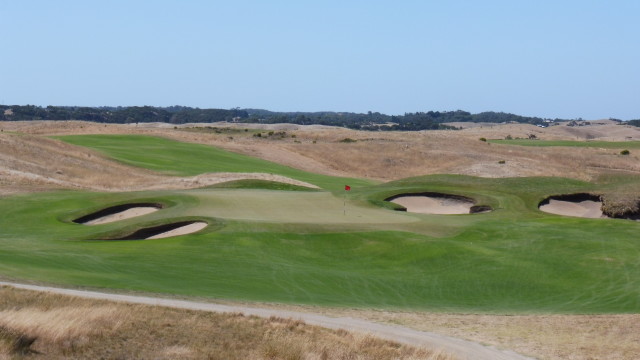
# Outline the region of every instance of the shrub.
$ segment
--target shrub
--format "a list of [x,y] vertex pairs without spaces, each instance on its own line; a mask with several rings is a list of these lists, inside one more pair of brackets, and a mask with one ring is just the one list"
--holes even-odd
[[341,140],[340,141],[340,142],[345,143],[352,143],[358,141],[350,138],[345,138]]
[[514,138],[510,135],[507,135],[505,138],[505,140],[511,140]]
[[629,155],[630,153],[630,151],[626,149],[625,149],[621,151],[620,154],[621,155]]
[[502,160],[498,161],[498,164],[504,164],[507,162],[505,160]]
[[482,137],[478,139],[483,142],[487,142],[487,139],[485,137]]

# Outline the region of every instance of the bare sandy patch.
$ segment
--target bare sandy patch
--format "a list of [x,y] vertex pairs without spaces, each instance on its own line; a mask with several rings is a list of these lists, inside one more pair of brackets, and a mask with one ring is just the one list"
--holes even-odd
[[145,239],[156,239],[172,237],[189,234],[194,233],[203,229],[209,225],[205,222],[193,222],[193,223],[181,226],[177,228],[151,236],[150,236]]
[[156,207],[135,207],[120,212],[108,215],[92,220],[82,223],[85,225],[96,225],[109,223],[119,221],[152,213],[160,209]]
[[467,214],[471,213],[471,209],[474,205],[474,201],[466,200],[462,198],[444,196],[413,195],[409,195],[405,196],[399,196],[389,200],[406,208],[408,212],[430,214]]
[[550,198],[548,202],[538,207],[541,211],[558,215],[587,218],[601,218],[608,217],[602,213],[602,202],[594,200],[570,200],[556,199]]

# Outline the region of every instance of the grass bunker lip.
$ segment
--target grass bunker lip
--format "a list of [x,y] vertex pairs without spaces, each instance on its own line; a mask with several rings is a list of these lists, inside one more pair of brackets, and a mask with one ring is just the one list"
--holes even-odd
[[203,229],[210,225],[206,222],[201,220],[192,220],[188,221],[182,221],[144,228],[138,230],[128,235],[122,237],[105,239],[106,240],[137,240],[156,239],[176,236],[194,233]]
[[120,219],[116,218],[104,221],[99,221],[102,219],[106,219],[133,209],[140,208],[149,210],[141,214],[125,217],[127,218],[144,215],[144,214],[162,209],[166,206],[162,204],[158,203],[128,203],[109,207],[78,218],[73,220],[74,223],[89,225],[99,224],[123,220],[124,218]]
[[[404,207],[404,209],[398,209],[398,211],[402,211],[433,214],[467,214],[482,213],[492,211],[491,207],[487,205],[475,205],[476,201],[472,198],[464,196],[434,192],[413,192],[394,195],[383,200],[393,202]],[[405,198],[409,202],[397,201],[393,201]],[[436,202],[433,204],[426,204],[426,202]],[[420,204],[420,202],[425,202],[425,204]]]

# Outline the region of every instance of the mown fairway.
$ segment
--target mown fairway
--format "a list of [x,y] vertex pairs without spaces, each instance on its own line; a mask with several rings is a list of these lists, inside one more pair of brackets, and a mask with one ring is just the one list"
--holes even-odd
[[334,177],[310,173],[267,161],[215,148],[210,146],[180,142],[162,138],[146,136],[124,135],[89,135],[87,136],[66,136],[57,138],[73,144],[88,147],[98,150],[111,157],[126,164],[141,167],[171,175],[191,176],[211,172],[258,172],[278,174],[311,183],[330,191],[337,191],[343,188],[346,183],[358,186],[373,183],[362,179],[351,179]]
[[[110,194],[71,191],[17,196],[0,199],[0,275],[54,283],[233,299],[346,306],[424,309],[443,311],[516,313],[520,312],[562,312],[566,313],[633,312],[640,311],[640,262],[637,236],[640,224],[629,220],[568,218],[538,212],[537,203],[549,194],[608,190],[637,181],[631,178],[617,178],[602,186],[561,178],[488,179],[442,175],[407,179],[381,185],[357,185],[350,191],[345,216],[341,194],[325,192],[267,190],[261,183],[251,182],[226,188]],[[396,193],[434,191],[470,196],[495,209],[492,213],[469,215],[423,215],[402,213],[381,207],[381,200]],[[99,226],[85,226],[72,223],[72,219],[98,209],[120,203],[162,201],[168,208],[145,216]],[[167,239],[135,241],[98,240],[126,233],[138,228],[178,219],[204,219],[212,225],[200,233]],[[192,148],[201,149],[199,145],[166,142],[162,158],[174,173]],[[160,166],[155,152],[140,152],[133,143],[128,151],[119,148],[121,162],[134,155],[139,163]],[[325,184],[342,184],[344,179],[321,177]],[[186,152],[171,151],[174,144]],[[239,168],[243,158],[233,158]],[[209,161],[217,163],[213,154]]]

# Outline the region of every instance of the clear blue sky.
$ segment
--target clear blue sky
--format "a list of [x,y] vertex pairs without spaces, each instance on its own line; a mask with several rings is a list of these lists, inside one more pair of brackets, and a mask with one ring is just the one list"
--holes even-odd
[[206,108],[261,108],[278,111],[377,111],[389,114],[433,110],[502,111],[532,116],[593,119],[611,117],[627,119],[640,117],[640,0],[589,1],[557,0],[416,1],[334,0],[315,1],[255,0],[201,1],[130,1],[0,0],[0,104],[70,105],[151,105],[155,106],[182,105]]

